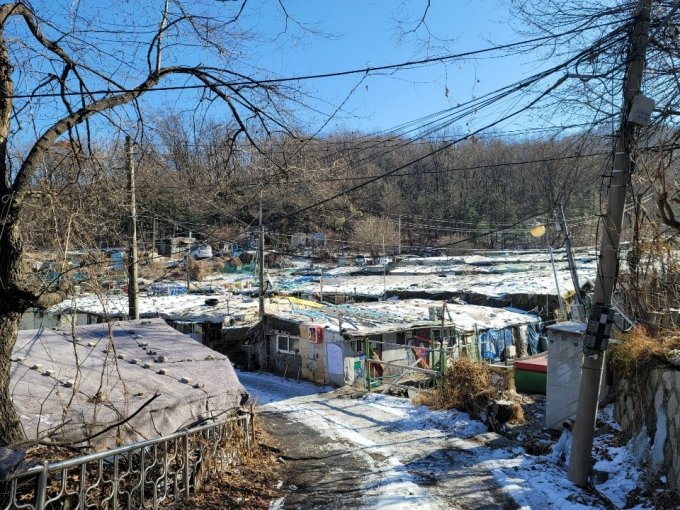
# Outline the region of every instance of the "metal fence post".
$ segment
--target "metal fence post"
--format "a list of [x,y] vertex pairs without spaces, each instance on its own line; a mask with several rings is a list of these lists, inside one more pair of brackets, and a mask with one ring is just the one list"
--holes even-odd
[[140,496],[141,506],[144,507],[145,495],[145,449],[141,447],[140,452]]
[[185,494],[187,498],[190,494],[190,489],[189,484],[190,480],[189,457],[189,430],[185,430],[183,438],[184,454],[184,465],[183,476],[185,488],[186,493]]
[[43,464],[43,468],[39,476],[38,481],[37,491],[36,498],[36,510],[43,510],[45,509],[47,478],[49,470],[49,464],[45,461]]
[[112,482],[112,503],[114,510],[118,505],[118,497],[119,475],[119,455],[114,455],[113,465],[114,467],[114,472]]

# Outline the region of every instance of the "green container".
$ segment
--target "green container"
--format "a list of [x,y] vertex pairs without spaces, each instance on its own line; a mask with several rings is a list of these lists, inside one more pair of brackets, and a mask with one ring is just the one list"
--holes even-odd
[[547,374],[545,373],[523,370],[515,368],[514,378],[517,392],[527,393],[546,394]]

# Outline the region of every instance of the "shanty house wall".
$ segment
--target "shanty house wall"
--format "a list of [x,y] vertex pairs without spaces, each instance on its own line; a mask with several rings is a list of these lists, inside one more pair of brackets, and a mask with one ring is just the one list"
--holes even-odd
[[267,368],[271,371],[279,374],[285,377],[298,378],[302,376],[302,358],[300,353],[283,351],[279,349],[279,342],[285,337],[288,341],[297,339],[299,342],[299,337],[293,335],[288,332],[279,330],[273,330],[266,335],[267,353]]
[[302,378],[322,384],[327,383],[325,370],[326,358],[325,347],[327,332],[326,330],[323,341],[319,343],[310,343],[309,324],[304,324],[300,326],[300,344],[301,370]]

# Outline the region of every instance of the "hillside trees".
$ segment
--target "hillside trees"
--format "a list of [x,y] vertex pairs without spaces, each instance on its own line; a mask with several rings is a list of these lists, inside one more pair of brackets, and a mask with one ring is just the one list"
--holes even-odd
[[[463,236],[477,232],[480,228],[512,223],[519,219],[551,210],[556,202],[562,202],[572,217],[595,212],[598,206],[597,181],[608,153],[606,140],[584,136],[563,137],[550,140],[518,139],[505,141],[495,137],[457,145],[400,172],[302,214],[294,214],[299,210],[434,150],[445,142],[437,141],[420,142],[410,140],[339,134],[311,139],[300,133],[296,138],[271,137],[260,144],[257,151],[246,139],[230,147],[210,134],[228,132],[227,127],[212,124],[207,132],[193,134],[181,129],[173,129],[140,147],[141,157],[138,173],[140,184],[139,206],[147,218],[154,215],[167,225],[176,224],[179,230],[204,233],[211,242],[210,231],[224,224],[246,228],[256,220],[259,204],[259,184],[265,185],[263,194],[265,223],[271,232],[285,236],[300,231],[328,231],[334,238],[347,239],[355,223],[372,216],[404,217],[403,237],[406,244],[436,244],[438,238],[451,232],[435,228],[412,228],[413,217],[420,217],[416,223],[444,221]],[[234,155],[217,175],[214,166],[227,159],[230,150]],[[283,236],[276,240],[285,244]]]

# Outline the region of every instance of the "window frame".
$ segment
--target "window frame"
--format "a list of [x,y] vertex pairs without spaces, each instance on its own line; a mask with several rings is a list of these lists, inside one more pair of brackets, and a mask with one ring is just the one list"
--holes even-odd
[[[282,353],[290,354],[299,355],[300,349],[300,338],[292,335],[282,334],[277,334],[276,337],[277,348],[277,352]],[[286,349],[281,349],[281,341],[284,337],[286,340]],[[297,349],[294,347],[297,346]]]

